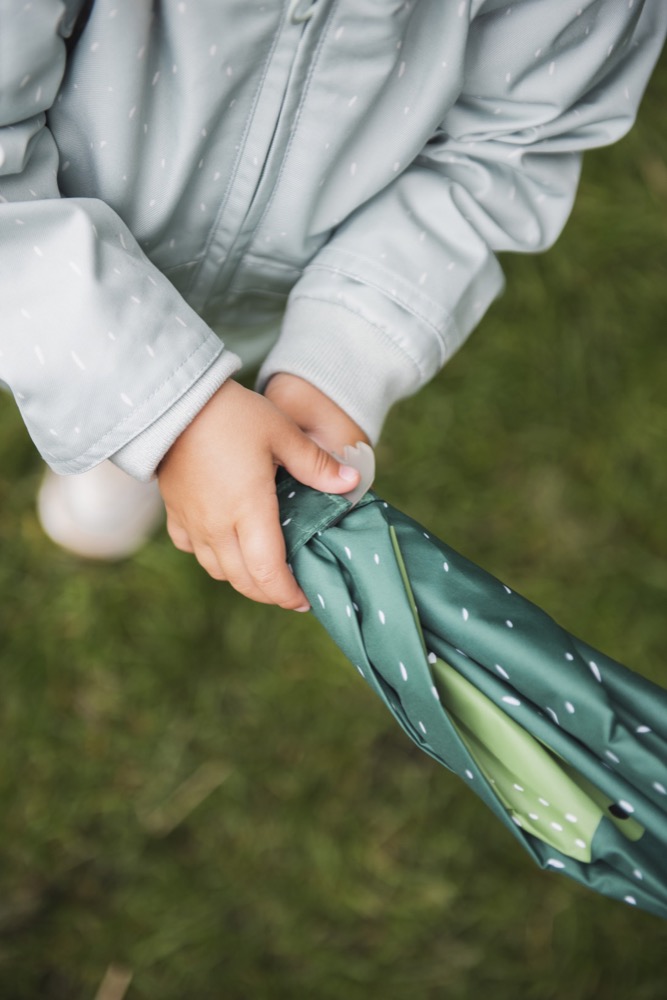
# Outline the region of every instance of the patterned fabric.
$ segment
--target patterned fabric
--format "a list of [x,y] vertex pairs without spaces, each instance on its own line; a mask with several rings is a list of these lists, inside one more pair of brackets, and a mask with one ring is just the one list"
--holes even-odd
[[557,238],[572,208],[584,150],[614,142],[630,128],[667,31],[665,0],[320,0],[310,3],[186,0],[0,0],[0,379],[10,386],[38,450],[57,473],[84,472],[108,456],[133,476],[148,478],[167,449],[225,379],[244,365],[262,365],[258,389],[278,370],[303,377],[331,398],[375,440],[389,407],[427,383],[465,340],[504,285],[497,253],[542,251]]
[[289,562],[317,617],[408,734],[426,752],[457,774],[480,796],[541,867],[558,870],[608,896],[667,918],[667,692],[569,634],[543,611],[432,536],[418,524],[370,492],[353,510],[344,498],[317,493],[280,472],[278,489]]

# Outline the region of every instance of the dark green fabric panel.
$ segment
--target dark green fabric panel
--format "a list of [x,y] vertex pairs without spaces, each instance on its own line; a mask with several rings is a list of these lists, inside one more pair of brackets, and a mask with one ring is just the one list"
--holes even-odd
[[[308,489],[281,472],[278,487],[289,561],[317,617],[409,735],[427,753],[458,774],[480,796],[541,867],[559,871],[602,893],[667,918],[667,692],[572,636],[543,611],[431,535],[424,528],[371,493],[350,511],[347,501]],[[533,797],[522,812],[521,796],[536,775],[549,773],[540,763],[539,744],[551,752],[554,793],[574,781],[578,803],[588,802],[587,832],[595,831],[590,844],[577,833],[578,847],[565,854],[555,844],[568,844],[568,823],[585,822],[562,802],[549,802],[549,788],[531,790]],[[468,711],[487,698],[526,734],[521,770],[502,739],[510,739],[510,727],[499,726],[496,740],[490,738],[484,711]],[[469,702],[464,712],[469,724],[483,728],[473,733],[447,712],[437,674],[448,665],[470,684],[457,688]],[[517,772],[512,783],[506,765],[510,758]],[[539,816],[533,799],[537,795],[544,813]],[[599,808],[601,818],[596,828],[591,819]]]

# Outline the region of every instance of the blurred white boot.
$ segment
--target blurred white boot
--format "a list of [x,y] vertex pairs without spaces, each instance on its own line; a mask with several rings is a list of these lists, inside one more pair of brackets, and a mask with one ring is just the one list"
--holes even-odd
[[37,507],[39,519],[46,534],[60,547],[84,558],[114,561],[128,557],[141,548],[159,526],[164,516],[164,508],[156,480],[144,484],[129,476],[110,462],[105,461],[88,472],[78,475],[60,476],[47,469],[38,494]]

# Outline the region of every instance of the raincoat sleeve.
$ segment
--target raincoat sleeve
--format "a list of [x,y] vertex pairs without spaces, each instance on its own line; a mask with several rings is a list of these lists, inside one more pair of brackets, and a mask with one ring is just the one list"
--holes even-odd
[[[497,252],[538,252],[550,246],[560,233],[573,205],[583,150],[612,143],[629,129],[665,36],[667,5],[660,0],[610,0],[606,2],[508,3],[480,2],[461,52],[461,89],[457,100],[445,114],[421,152],[385,189],[346,220],[309,266],[291,294],[281,337],[259,374],[260,387],[276,372],[287,371],[313,383],[347,411],[374,440],[391,405],[428,382],[463,342],[504,285]],[[403,109],[397,108],[397,130]]]
[[2,295],[2,322],[0,326],[0,379],[11,389],[30,433],[43,458],[59,473],[83,472],[109,456],[139,478],[149,478],[163,453],[215,390],[240,364],[145,256],[121,219],[104,203],[94,199],[60,198],[57,184],[58,150],[48,127],[48,112],[57,96],[66,66],[66,37],[72,29],[81,3],[34,0],[31,5],[0,0],[0,284]]

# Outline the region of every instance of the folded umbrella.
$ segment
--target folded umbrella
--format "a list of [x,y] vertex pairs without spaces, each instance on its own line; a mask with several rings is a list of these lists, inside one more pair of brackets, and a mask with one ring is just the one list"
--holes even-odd
[[417,746],[463,778],[543,868],[559,871],[601,893],[667,918],[667,692],[568,633],[543,611],[425,531],[423,527],[370,492],[355,505],[347,498],[315,492],[279,471],[278,493],[289,562],[317,617]]

